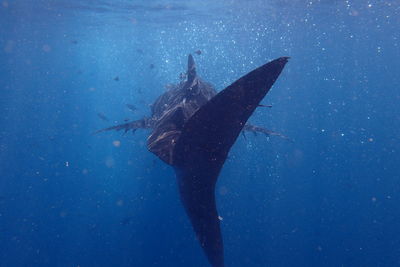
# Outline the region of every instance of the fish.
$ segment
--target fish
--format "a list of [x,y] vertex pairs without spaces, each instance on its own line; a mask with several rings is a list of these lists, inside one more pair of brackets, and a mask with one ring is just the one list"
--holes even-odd
[[155,67],[155,63],[154,65],[153,63],[149,65],[150,70],[151,69],[154,69]]
[[202,53],[202,51],[200,50],[196,50],[194,53],[198,55],[201,55]]
[[196,70],[196,66],[193,56],[189,53],[186,79],[157,98],[151,107],[151,116],[96,131],[96,133],[114,130],[119,131],[130,131],[134,132],[138,129],[147,129],[151,131],[147,141],[147,149],[174,169],[181,201],[200,245],[212,267],[224,267],[223,241],[220,226],[221,220],[217,210],[215,198],[215,186],[220,172],[232,146],[241,132],[259,132],[269,136],[279,136],[285,138],[282,134],[257,126],[246,123],[249,118],[269,91],[280,75],[288,61],[289,57],[280,57],[257,68],[243,76],[218,93],[211,84],[201,79]]
[[109,119],[103,114],[99,112],[98,111],[97,116],[104,121],[109,121]]
[[129,216],[124,218],[120,221],[120,224],[125,226],[131,224],[133,222],[134,218],[134,217]]
[[134,105],[130,104],[126,104],[127,107],[133,112],[137,110],[137,109]]
[[165,88],[165,89],[169,90],[175,87],[175,84],[169,83],[164,86]]
[[186,73],[180,73],[179,78],[180,81],[182,81],[186,80],[187,76]]
[[119,76],[116,76],[114,79],[114,81],[119,81]]
[[272,108],[272,105],[269,105],[259,104],[258,107],[265,107]]

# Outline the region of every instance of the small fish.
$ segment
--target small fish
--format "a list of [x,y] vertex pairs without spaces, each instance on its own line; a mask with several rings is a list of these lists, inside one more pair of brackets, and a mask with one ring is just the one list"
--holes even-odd
[[105,121],[109,121],[109,120],[105,115],[101,113],[97,113],[97,116],[101,119]]
[[154,69],[155,67],[155,65],[153,63],[149,65],[150,69]]
[[156,166],[157,162],[158,162],[157,159],[155,159],[152,161],[152,165],[153,167]]
[[202,53],[202,51],[200,50],[196,50],[194,53],[198,55],[201,55]]
[[119,81],[119,76],[116,76],[114,79],[114,81]]
[[134,105],[130,104],[126,104],[126,105],[132,112],[137,110],[137,109]]
[[258,107],[265,107],[272,108],[272,105],[267,105],[259,104]]
[[74,44],[78,44],[78,41],[76,40],[71,40],[71,43]]
[[174,84],[170,83],[169,83],[165,85],[165,87],[168,91],[169,90],[176,87]]
[[133,221],[133,217],[127,217],[123,219],[119,222],[123,225],[127,225],[129,224]]
[[180,73],[179,77],[180,81],[182,81],[186,80],[187,76],[187,74],[185,73]]

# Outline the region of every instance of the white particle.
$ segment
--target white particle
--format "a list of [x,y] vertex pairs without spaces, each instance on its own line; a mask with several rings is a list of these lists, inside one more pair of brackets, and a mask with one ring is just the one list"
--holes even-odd
[[112,142],[115,147],[120,147],[121,143],[119,140],[115,140]]

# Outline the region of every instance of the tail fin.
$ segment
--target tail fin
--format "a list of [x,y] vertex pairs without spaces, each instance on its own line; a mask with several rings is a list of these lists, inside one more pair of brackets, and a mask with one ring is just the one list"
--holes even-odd
[[[213,267],[224,267],[223,246],[214,194],[216,181],[229,151],[251,115],[277,79],[288,60],[288,57],[282,57],[268,63],[252,71],[229,86],[219,93],[203,106],[186,122],[174,148],[174,155],[173,164],[177,174],[181,199],[195,231],[199,242]],[[189,67],[194,65],[193,59],[189,54]]]

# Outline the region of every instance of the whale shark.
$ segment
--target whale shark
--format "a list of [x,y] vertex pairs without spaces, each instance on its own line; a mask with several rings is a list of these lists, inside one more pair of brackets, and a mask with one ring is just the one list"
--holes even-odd
[[277,136],[287,139],[284,135],[259,126],[248,124],[248,120],[257,107],[264,106],[261,102],[278,78],[288,61],[289,57],[281,57],[271,61],[255,69],[243,76],[218,93],[213,85],[201,79],[197,72],[196,66],[193,56],[189,53],[187,70],[184,79],[178,84],[170,87],[165,93],[158,97],[151,107],[151,116],[102,129],[95,133],[114,130],[126,132],[130,131],[134,132],[139,129],[147,129],[152,130],[147,140],[147,148],[163,161],[174,168],[181,201],[190,221],[198,241],[212,267],[224,267],[224,259],[223,242],[220,225],[220,218],[217,211],[215,196],[215,186],[220,172],[231,148],[240,134],[246,132],[260,133],[270,136]]

